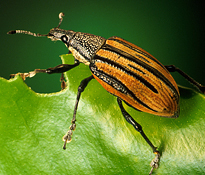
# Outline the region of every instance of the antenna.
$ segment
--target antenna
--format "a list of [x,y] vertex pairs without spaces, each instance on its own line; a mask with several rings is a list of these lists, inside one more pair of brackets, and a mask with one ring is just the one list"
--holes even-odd
[[[42,34],[36,33],[38,34],[29,31],[21,30],[13,30],[6,33],[9,34],[16,34],[17,33],[31,35],[37,37],[47,36],[50,34]],[[59,28],[62,22],[64,14],[62,11],[60,14],[59,12],[59,18],[60,20],[58,25],[57,28]]]
[[30,35],[37,37],[47,36],[48,35],[44,35],[37,33],[38,34],[34,33],[30,32],[31,31],[19,30],[13,30],[6,33],[9,34],[13,34],[20,33]]
[[62,11],[60,14],[59,12],[59,20],[60,18],[59,25],[56,27],[59,28],[62,22],[64,14]]

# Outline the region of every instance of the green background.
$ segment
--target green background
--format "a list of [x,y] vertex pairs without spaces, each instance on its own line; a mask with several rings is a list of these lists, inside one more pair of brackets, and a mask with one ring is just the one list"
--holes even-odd
[[[59,56],[68,52],[66,47],[60,42],[55,43],[46,38],[36,38],[31,36],[21,35],[14,35],[10,36],[6,34],[9,30],[20,29],[29,30],[33,32],[45,34],[52,28],[58,26],[58,16],[59,12],[64,12],[65,16],[61,28],[71,30],[90,33],[102,36],[106,38],[113,36],[119,36],[141,47],[152,54],[165,65],[174,64],[179,67],[195,79],[204,84],[205,80],[204,58],[203,54],[205,45],[204,40],[204,14],[203,5],[196,1],[140,1],[136,0],[130,1],[123,1],[119,0],[113,1],[91,1],[87,0],[79,1],[13,1],[9,0],[7,1],[2,1],[0,6],[1,30],[0,28],[1,45],[0,76],[8,79],[11,73],[26,72],[39,68],[44,68],[53,67],[61,63]],[[35,92],[55,92],[60,90],[59,75],[39,75],[25,81]],[[173,75],[178,84],[190,86],[185,80],[176,74]]]
[[[66,74],[69,80],[69,85],[67,89],[55,94],[36,94],[27,87],[18,76],[8,82],[1,78],[0,89],[0,119],[1,171],[8,174],[80,174],[84,173],[91,174],[137,174],[146,174],[150,171],[149,162],[154,157],[149,147],[135,130],[124,120],[116,103],[116,98],[106,93],[96,81],[92,80],[82,97],[79,106],[77,128],[67,151],[63,151],[61,138],[68,128],[73,111],[77,88],[82,79],[90,75],[89,67],[81,65],[80,67],[72,70]],[[62,42],[52,42],[48,39],[22,35],[14,35],[10,36],[6,34],[9,30],[23,29],[45,34],[52,28],[58,25],[58,14],[62,11],[65,15],[61,28],[95,34],[108,38],[112,36],[119,36],[143,48],[152,54],[164,64],[175,64],[201,83],[205,83],[203,54],[204,48],[204,19],[203,4],[189,1],[163,1],[159,2],[147,1],[116,1],[9,1],[1,2],[0,8],[1,28],[1,51],[0,76],[8,78],[11,73],[31,71],[36,68],[46,68],[55,66],[62,63],[59,55],[69,52]],[[154,174],[201,174],[204,170],[204,95],[180,88],[181,98],[181,116],[176,120],[169,119],[138,112],[124,105],[130,113],[143,127],[148,136],[162,153],[160,167]],[[33,78],[25,81],[35,92],[53,92],[60,91],[59,75],[46,75],[40,74]],[[179,84],[189,86],[179,75],[173,74]]]

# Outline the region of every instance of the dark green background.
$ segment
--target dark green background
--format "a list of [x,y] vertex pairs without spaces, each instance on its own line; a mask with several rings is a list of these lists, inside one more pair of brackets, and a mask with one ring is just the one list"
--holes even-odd
[[[113,36],[119,36],[145,49],[153,55],[164,64],[174,64],[179,67],[201,83],[205,84],[205,76],[204,48],[205,44],[204,39],[204,5],[196,1],[142,1],[135,0],[131,1],[126,0],[124,1],[118,0],[112,1],[108,0],[100,1],[91,1],[87,0],[79,1],[14,1],[9,0],[1,2],[0,7],[1,27],[0,31],[1,43],[0,76],[8,78],[11,73],[26,72],[39,68],[44,68],[53,67],[61,63],[59,56],[68,52],[65,46],[60,42],[55,43],[46,38],[36,38],[31,36],[21,35],[16,35],[10,36],[6,34],[9,30],[22,29],[44,34],[48,33],[50,29],[58,25],[58,16],[59,12],[64,12],[65,16],[61,28],[71,30],[90,33],[102,36],[106,38]],[[26,82],[34,91],[41,92],[53,92],[61,90],[59,82],[60,75],[44,75],[40,74],[32,79],[28,79]],[[183,79],[175,73],[174,76],[178,84],[185,85],[189,85]]]

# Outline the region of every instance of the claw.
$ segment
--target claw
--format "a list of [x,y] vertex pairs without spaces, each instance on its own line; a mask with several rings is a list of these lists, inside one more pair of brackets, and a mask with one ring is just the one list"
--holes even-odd
[[15,73],[17,74],[12,74],[11,73],[10,78],[13,78],[19,75],[20,75],[23,80],[25,81],[26,78],[29,77],[29,73]]
[[66,135],[64,135],[62,139],[63,139],[64,143],[63,148],[65,151],[66,147],[66,143],[69,143],[72,139],[72,130],[69,130]]
[[159,167],[160,155],[160,154],[158,151],[154,152],[155,156],[155,158],[151,161],[150,166],[152,167],[150,172],[149,175],[151,175],[154,169],[157,169]]
[[76,125],[74,122],[72,125],[71,123],[70,129],[67,133],[67,134],[63,136],[62,140],[64,141],[63,149],[65,150],[66,148],[66,143],[67,143],[71,142],[72,138],[72,136],[73,132],[71,131],[74,131],[76,127]]

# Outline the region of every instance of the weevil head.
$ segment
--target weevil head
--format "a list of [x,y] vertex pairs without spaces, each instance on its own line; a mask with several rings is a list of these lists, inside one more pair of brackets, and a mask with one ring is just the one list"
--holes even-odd
[[70,30],[66,30],[58,28],[55,28],[51,29],[49,33],[48,32],[47,37],[51,39],[53,41],[58,41],[56,40],[62,41],[67,44],[68,44],[71,39],[75,33],[74,31]]
[[61,24],[63,19],[64,13],[60,12],[62,13],[59,13],[59,19],[60,19],[59,23],[57,27],[50,30],[50,31],[46,36],[52,40],[52,41],[56,41],[58,40],[63,41],[68,47],[68,44],[71,39],[75,33],[75,32],[71,30],[67,30],[61,29],[59,28]]

